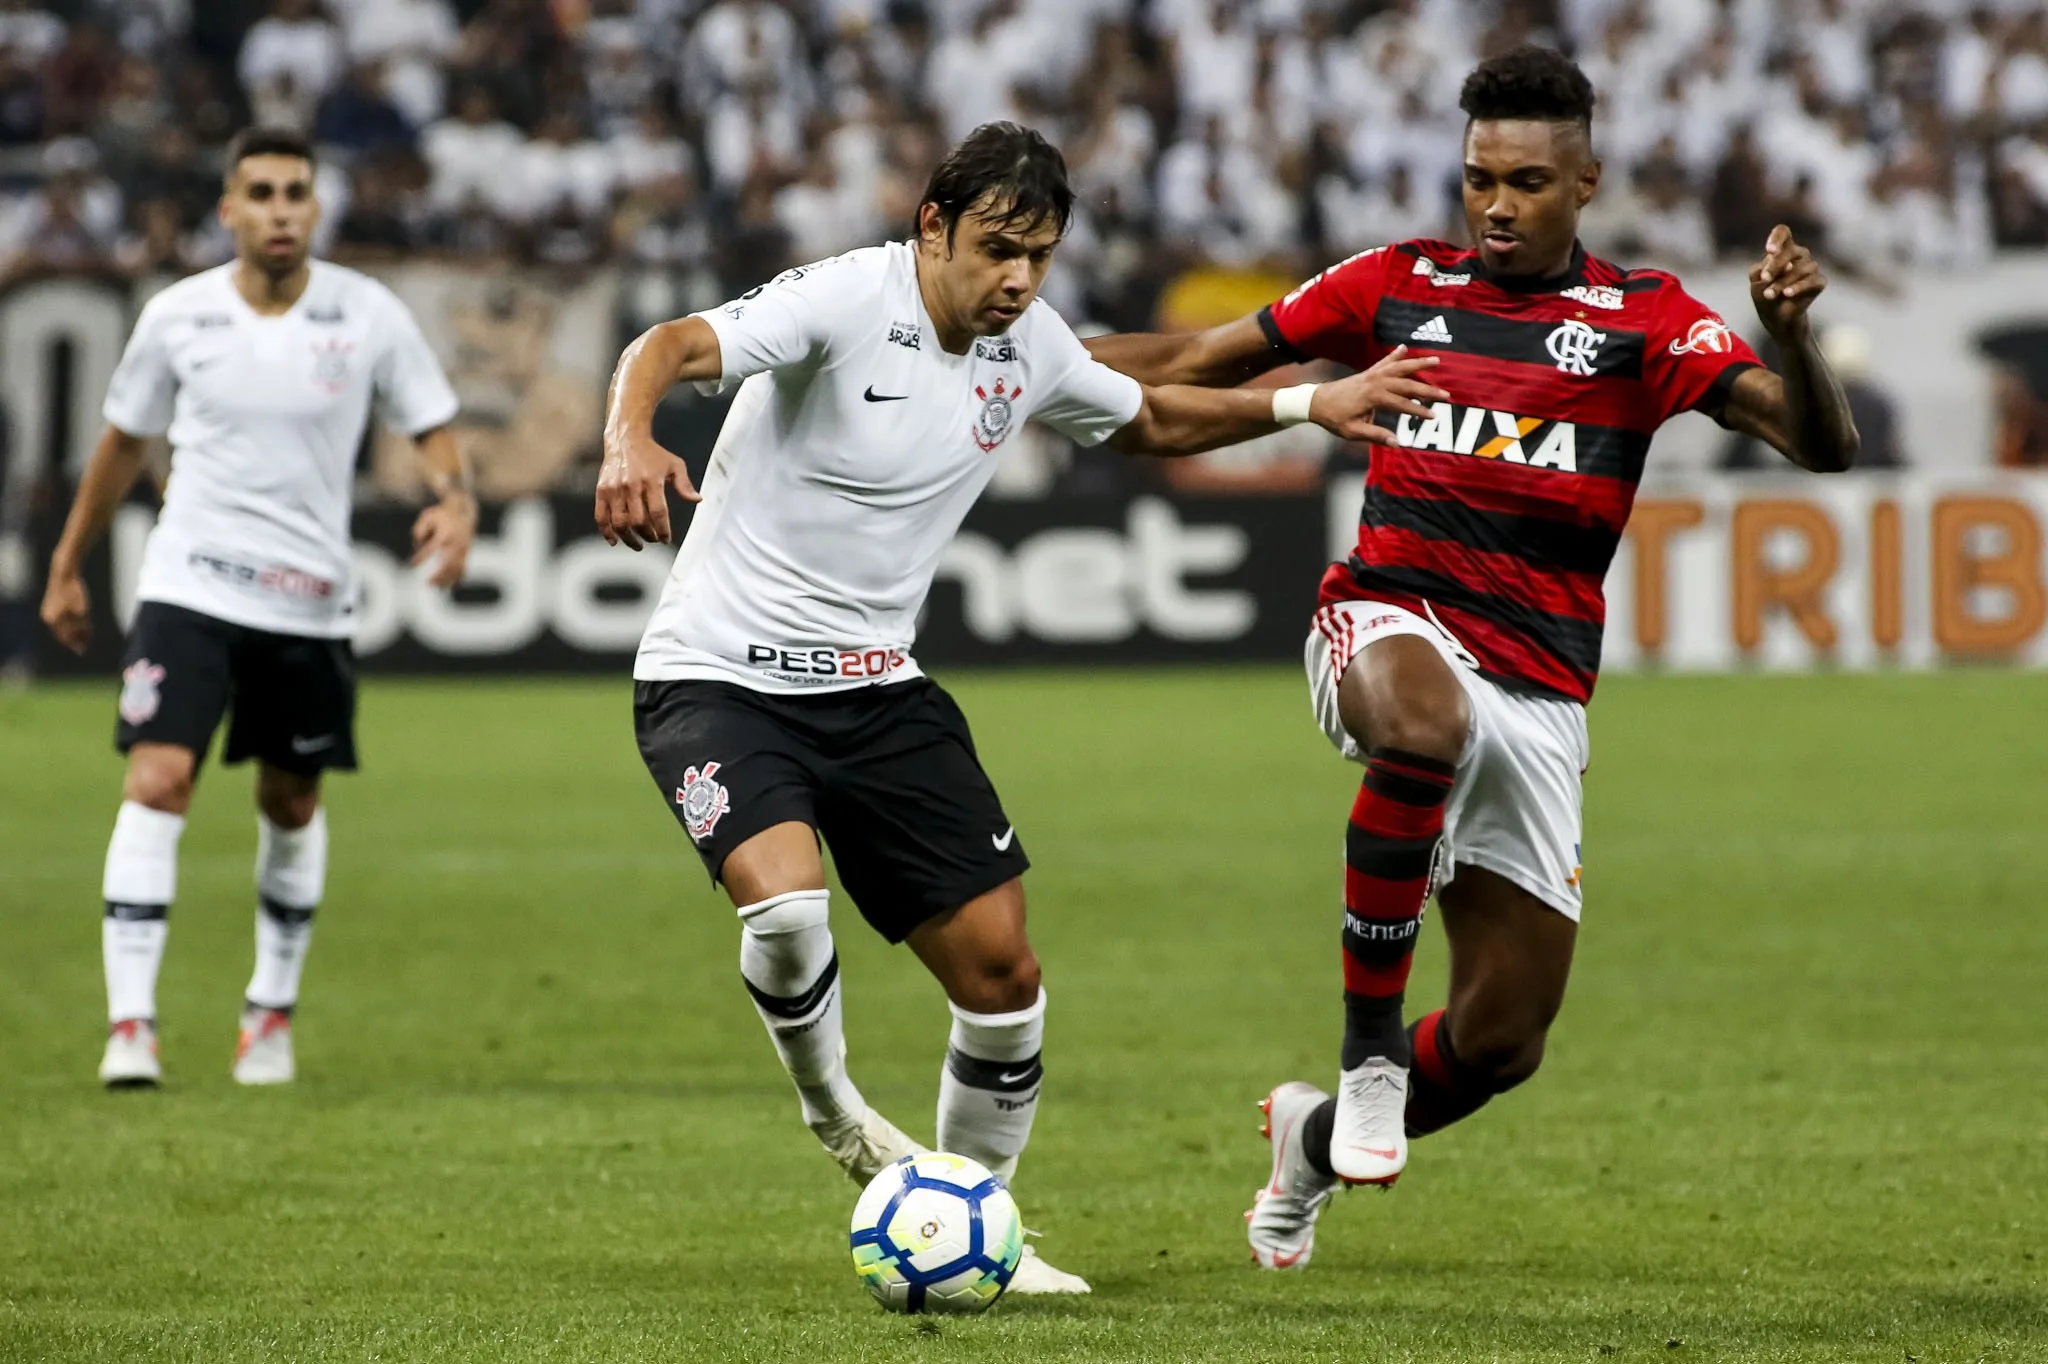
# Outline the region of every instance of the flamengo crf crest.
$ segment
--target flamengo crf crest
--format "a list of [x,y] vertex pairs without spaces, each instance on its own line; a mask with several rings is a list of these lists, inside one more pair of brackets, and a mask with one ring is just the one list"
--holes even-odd
[[1006,391],[1004,379],[998,377],[991,391],[978,386],[973,391],[984,402],[972,434],[978,447],[985,452],[993,451],[1005,438],[1013,422],[1015,402],[1021,397],[1021,389]]
[[730,809],[730,796],[726,787],[713,779],[721,764],[715,761],[705,763],[702,769],[693,766],[686,768],[682,785],[675,790],[675,801],[681,811],[687,832],[693,840],[701,841],[711,836],[719,819]]

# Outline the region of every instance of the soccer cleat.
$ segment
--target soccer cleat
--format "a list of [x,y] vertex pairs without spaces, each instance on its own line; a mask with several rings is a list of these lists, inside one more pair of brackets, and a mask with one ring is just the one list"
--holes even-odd
[[1402,1173],[1407,1157],[1405,1118],[1407,1091],[1407,1069],[1377,1056],[1341,1074],[1329,1161],[1336,1174],[1347,1184],[1391,1185]]
[[849,1119],[842,1123],[813,1129],[827,1152],[837,1161],[854,1183],[864,1188],[884,1169],[903,1157],[925,1153],[927,1148],[917,1143],[871,1107],[858,1119]]
[[243,1086],[289,1084],[296,1076],[291,1034],[291,1015],[286,1011],[252,1006],[243,1012],[232,1078]]
[[1026,1245],[1007,1290],[1010,1294],[1029,1295],[1088,1294],[1092,1291],[1090,1285],[1080,1277],[1052,1266],[1038,1255],[1034,1247]]
[[109,1089],[153,1087],[161,1083],[162,1073],[154,1024],[150,1019],[130,1019],[112,1024],[97,1075]]
[[1304,1267],[1312,1256],[1315,1222],[1339,1182],[1318,1172],[1307,1160],[1302,1134],[1307,1118],[1328,1096],[1306,1082],[1286,1082],[1276,1088],[1259,1105],[1266,1119],[1261,1132],[1271,1142],[1272,1166],[1268,1184],[1259,1191],[1251,1209],[1245,1214],[1252,1257],[1259,1268],[1292,1269]]

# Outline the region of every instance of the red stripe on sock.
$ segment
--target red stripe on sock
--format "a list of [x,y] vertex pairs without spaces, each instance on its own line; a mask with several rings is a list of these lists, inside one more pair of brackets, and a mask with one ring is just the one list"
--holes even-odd
[[1437,1010],[1427,1015],[1419,1021],[1415,1029],[1412,1068],[1437,1086],[1447,1089],[1453,1087],[1450,1074],[1440,1048],[1438,1034],[1440,1027],[1445,1026],[1445,1011]]
[[1384,880],[1347,866],[1345,874],[1345,904],[1350,911],[1360,917],[1386,922],[1397,922],[1419,917],[1426,898],[1428,878],[1398,881]]
[[1381,796],[1362,783],[1354,803],[1349,822],[1365,831],[1384,838],[1403,840],[1418,840],[1440,836],[1444,820],[1443,805],[1411,805]]

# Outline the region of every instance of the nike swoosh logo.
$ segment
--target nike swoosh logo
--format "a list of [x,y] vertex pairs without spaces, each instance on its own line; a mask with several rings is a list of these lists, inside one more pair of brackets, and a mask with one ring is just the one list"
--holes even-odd
[[336,736],[330,735],[311,739],[295,736],[291,738],[290,745],[294,753],[301,755],[309,755],[333,747],[337,741]]
[[1297,1265],[1306,1253],[1305,1249],[1292,1252],[1274,1252],[1272,1258],[1274,1267],[1280,1269],[1290,1268]]
[[1366,1154],[1383,1159],[1391,1160],[1395,1158],[1398,1153],[1394,1148],[1385,1148],[1387,1149],[1358,1147],[1357,1149],[1362,1151]]
[[1000,852],[1005,852],[1009,850],[1014,840],[1014,825],[1005,830],[1000,836],[992,835],[992,842],[995,849]]
[[863,394],[865,401],[872,403],[906,400],[909,395],[880,395],[876,393],[871,384]]
[[1031,1072],[1029,1069],[1012,1073],[999,1073],[997,1079],[999,1083],[1015,1083],[1030,1076]]

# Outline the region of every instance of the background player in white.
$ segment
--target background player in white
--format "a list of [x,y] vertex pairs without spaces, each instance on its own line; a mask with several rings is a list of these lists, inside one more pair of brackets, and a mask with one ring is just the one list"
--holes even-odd
[[[625,352],[615,378],[595,515],[607,539],[633,546],[670,537],[666,490],[697,500],[683,463],[652,441],[651,414],[673,383],[743,384],[713,452],[699,508],[643,642],[635,672],[637,736],[651,775],[742,917],[741,974],[798,1090],[805,1122],[857,1183],[917,1145],[868,1106],[848,1076],[820,835],[860,913],[892,942],[907,941],[945,989],[954,1017],[937,1113],[937,1144],[1010,1175],[1028,1138],[1040,1090],[1045,995],[1025,927],[1023,847],[977,759],[964,717],[910,656],[914,625],[940,557],[992,473],[1003,441],[1033,417],[1088,445],[1108,440],[1124,450],[1181,455],[1261,435],[1288,421],[1313,420],[1349,438],[1390,438],[1369,422],[1374,409],[1421,414],[1438,391],[1409,376],[1429,363],[1395,356],[1342,382],[1280,392],[1147,388],[1094,362],[1055,311],[1034,299],[1069,219],[1072,200],[1061,155],[1035,133],[1011,123],[978,128],[937,169],[923,197],[916,242],[867,248],[790,272],[721,308],[652,329]],[[1012,1292],[1083,1292],[1087,1284],[1027,1255]]]
[[129,757],[122,802],[105,862],[103,947],[111,1028],[99,1075],[109,1085],[154,1085],[161,1077],[155,1031],[155,990],[175,887],[177,848],[200,762],[223,715],[233,708],[223,761],[258,760],[257,961],[246,994],[233,1074],[244,1084],[284,1083],[295,1075],[290,1028],[313,917],[324,887],[328,837],[319,792],[324,768],[353,769],[355,684],[350,646],[356,600],[349,529],[354,465],[373,399],[393,427],[414,437],[440,500],[417,519],[415,563],[429,563],[437,587],[459,581],[475,531],[475,505],[450,431],[458,401],[411,315],[386,287],[356,272],[307,257],[318,214],[311,146],[294,133],[248,130],[231,144],[219,214],[237,244],[236,261],[169,286],[144,307],[106,396],[106,428],[86,469],[51,565],[41,616],[66,648],[85,649],[91,618],[81,566],[144,465],[146,438],[168,434],[172,455],[162,514],[146,548],[122,675],[117,746]]

